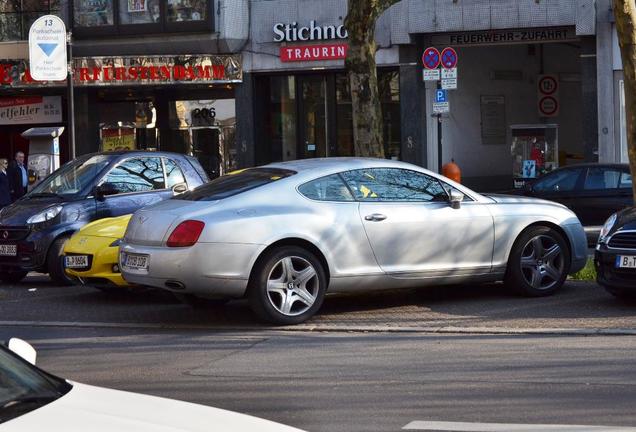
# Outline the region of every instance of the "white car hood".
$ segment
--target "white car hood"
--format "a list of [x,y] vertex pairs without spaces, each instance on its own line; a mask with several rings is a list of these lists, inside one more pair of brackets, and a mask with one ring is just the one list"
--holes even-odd
[[73,388],[69,393],[49,404],[0,425],[1,432],[87,432],[152,432],[256,432],[301,432],[297,429],[266,420],[225,410],[180,401],[102,388],[72,382]]

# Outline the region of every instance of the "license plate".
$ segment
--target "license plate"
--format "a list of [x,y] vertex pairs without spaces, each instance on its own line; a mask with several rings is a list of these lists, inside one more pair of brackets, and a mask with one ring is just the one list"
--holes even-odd
[[148,269],[148,256],[144,255],[133,255],[129,254],[125,256],[125,261],[124,265],[129,268],[134,269]]
[[17,245],[0,245],[0,256],[17,256]]
[[65,267],[68,268],[86,268],[89,266],[88,263],[88,256],[86,255],[79,255],[77,256],[65,256]]
[[618,255],[620,256],[616,256],[616,260],[615,265],[616,268],[636,268],[636,256],[622,256]]

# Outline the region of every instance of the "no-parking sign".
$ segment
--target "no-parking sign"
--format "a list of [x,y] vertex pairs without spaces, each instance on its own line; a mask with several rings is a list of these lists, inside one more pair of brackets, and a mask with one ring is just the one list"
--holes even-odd
[[540,117],[553,117],[558,116],[560,106],[558,92],[559,88],[558,77],[555,75],[539,75],[537,80],[538,100],[538,111]]
[[426,69],[435,69],[439,67],[440,61],[440,53],[437,48],[429,47],[424,52],[422,56],[422,63]]

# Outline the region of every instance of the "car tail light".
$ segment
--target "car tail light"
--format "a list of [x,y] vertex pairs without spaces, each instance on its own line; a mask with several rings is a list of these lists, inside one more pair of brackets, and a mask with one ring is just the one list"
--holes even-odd
[[186,247],[194,245],[198,240],[201,233],[205,225],[204,222],[193,220],[188,220],[179,224],[172,232],[167,241],[167,247]]

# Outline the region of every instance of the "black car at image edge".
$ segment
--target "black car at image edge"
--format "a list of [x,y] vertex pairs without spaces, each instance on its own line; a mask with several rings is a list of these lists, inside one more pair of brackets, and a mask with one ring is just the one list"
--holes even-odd
[[181,154],[162,152],[134,151],[121,151],[89,154],[70,161],[43,180],[18,201],[0,210],[0,280],[9,283],[19,282],[30,271],[46,272],[57,283],[66,284],[70,282],[64,271],[61,255],[66,240],[84,225],[94,220],[133,213],[140,208],[194,188],[208,181],[206,173],[195,158]]
[[632,207],[612,215],[606,222],[602,229],[596,249],[594,261],[597,273],[597,282],[617,297],[636,297],[636,207]]

